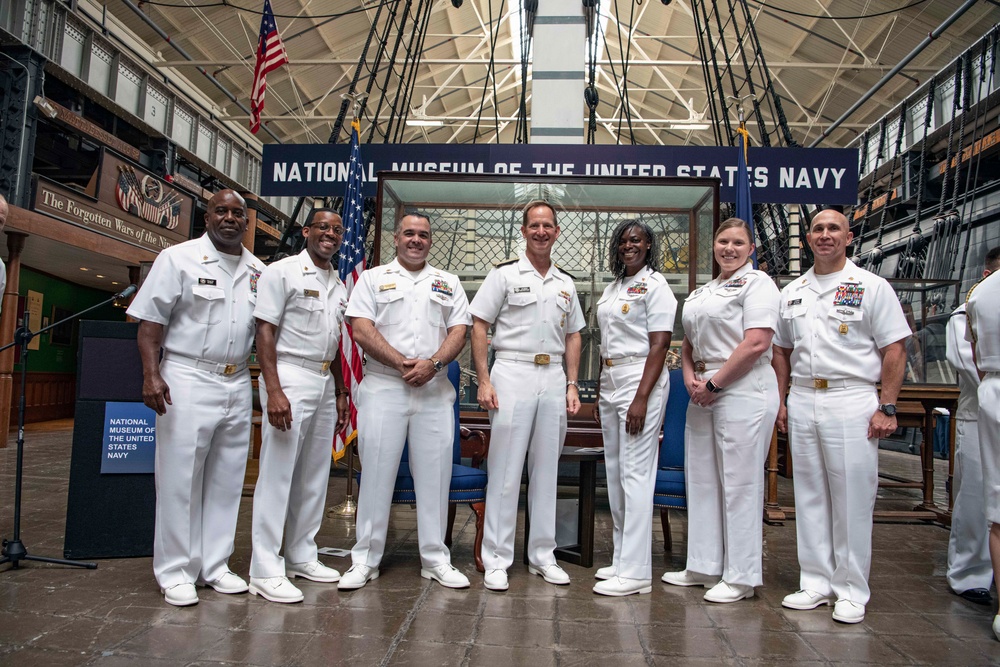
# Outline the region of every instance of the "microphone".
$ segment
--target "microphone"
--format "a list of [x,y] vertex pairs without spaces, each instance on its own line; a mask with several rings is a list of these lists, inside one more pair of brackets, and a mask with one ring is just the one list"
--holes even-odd
[[115,295],[115,299],[119,300],[128,298],[135,294],[138,290],[138,288],[135,284],[131,284],[119,293]]

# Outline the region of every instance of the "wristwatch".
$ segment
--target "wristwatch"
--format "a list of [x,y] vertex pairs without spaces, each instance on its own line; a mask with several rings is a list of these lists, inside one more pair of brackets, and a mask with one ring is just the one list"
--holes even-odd
[[724,388],[718,387],[711,379],[706,382],[705,387],[709,392],[713,393],[717,393],[721,392]]
[[878,409],[887,416],[892,417],[896,415],[897,410],[895,404],[880,404]]
[[575,380],[569,380],[571,381],[567,381],[566,385],[567,387],[571,386],[576,387],[579,391],[579,385],[577,381]]
[[444,365],[439,359],[431,358],[430,359],[432,362],[435,372],[440,372],[444,367]]

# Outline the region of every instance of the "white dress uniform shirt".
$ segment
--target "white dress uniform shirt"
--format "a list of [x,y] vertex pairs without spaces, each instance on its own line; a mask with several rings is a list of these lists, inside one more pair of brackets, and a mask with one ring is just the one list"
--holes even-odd
[[217,580],[229,570],[227,561],[232,552],[250,437],[251,391],[249,371],[238,367],[246,362],[254,335],[253,309],[256,298],[256,286],[263,264],[244,248],[240,257],[223,258],[206,235],[162,250],[127,312],[131,317],[164,325],[162,345],[165,352],[159,371],[169,387],[172,403],[156,421],[155,479],[157,492],[153,568],[157,581],[164,590],[175,585]]
[[[347,299],[346,289],[333,266],[325,279],[307,251],[269,265],[260,277],[255,317],[277,327],[276,341],[278,379],[292,409],[291,427],[282,432],[264,419],[259,475],[255,489],[253,511],[251,577],[261,578],[285,576],[285,561],[294,564],[310,563],[317,560],[315,537],[321,526],[327,491],[332,446],[337,415],[334,373],[341,373],[341,368],[327,365],[336,358]],[[260,381],[261,403],[266,406],[269,395],[265,383]],[[283,537],[285,558],[279,556]]]
[[947,580],[952,590],[958,593],[977,588],[989,589],[993,576],[988,544],[988,525],[985,514],[983,476],[977,420],[979,409],[977,394],[980,382],[973,355],[971,343],[966,340],[967,330],[966,304],[962,303],[950,316],[946,330],[946,357],[957,373],[960,392],[957,409],[954,414],[956,429],[954,464],[952,521],[949,533],[947,568]]
[[[702,407],[690,402],[686,413],[685,460],[689,521],[686,570],[717,577],[732,585],[757,586],[762,584],[762,523],[765,459],[779,405],[777,381],[769,362],[772,356],[770,345],[747,374],[729,383],[710,406]],[[704,381],[714,376],[744,339],[746,329],[777,329],[779,291],[769,276],[747,263],[726,280],[715,279],[690,294],[685,302],[682,319],[696,366],[695,375]]]
[[[354,399],[358,407],[359,452],[364,472],[359,492],[356,526],[357,541],[352,551],[352,564],[378,568],[384,553],[393,491],[404,443],[409,443],[409,469],[414,481],[421,562],[424,569],[450,563],[450,553],[444,542],[447,500],[451,480],[455,390],[444,372],[438,374],[422,387],[407,386],[395,369],[384,366],[369,356],[365,366],[365,376]],[[388,264],[365,270],[352,292],[346,313],[347,317],[371,320],[389,345],[408,358],[430,359],[441,347],[451,327],[470,324],[467,296],[457,276],[426,265],[413,275],[395,260]]]
[[677,308],[677,300],[663,276],[647,267],[643,267],[635,276],[628,277],[623,281],[615,281],[606,287],[598,303],[598,322],[601,332],[601,358],[614,359],[631,356],[646,357],[649,351],[649,332],[672,332]]
[[[554,564],[558,462],[566,432],[566,378],[562,363],[567,335],[580,331],[586,325],[571,276],[552,264],[543,277],[523,254],[517,259],[498,265],[488,275],[469,308],[472,315],[494,325],[492,345],[497,354],[490,376],[500,408],[490,412],[491,432],[483,545],[481,553],[486,570],[507,570],[513,562],[516,524],[522,472],[527,457],[529,478],[528,497],[530,520],[527,554],[530,566],[543,569]],[[533,364],[533,358],[538,354],[551,355],[547,365]]]
[[615,365],[602,367],[601,390],[599,404],[605,454],[608,493],[613,521],[613,545],[612,564],[618,577],[650,581],[652,573],[652,520],[658,453],[658,434],[662,431],[663,415],[669,384],[669,372],[663,367],[648,397],[644,427],[638,435],[629,435],[625,428],[627,411],[634,399],[642,378],[650,348],[649,335],[655,332],[672,332],[678,302],[664,276],[646,266],[634,275],[608,285],[598,303],[598,321],[601,332],[601,357]]
[[[791,349],[791,388],[787,403],[789,439],[795,470],[794,488],[801,589],[865,605],[871,597],[868,581],[871,559],[872,512],[877,491],[878,441],[867,436],[870,418],[880,405],[874,383],[880,379],[882,364],[880,349],[912,335],[898,299],[886,280],[856,266],[848,259],[842,271],[817,277],[812,269],[782,290],[779,321],[773,344]],[[827,380],[827,389],[815,388],[818,380]]]
[[367,269],[353,291],[346,313],[347,317],[358,317],[374,321],[376,328],[392,347],[408,358],[429,359],[440,347],[447,335],[448,327],[471,324],[468,307],[468,300],[457,276],[432,267],[427,263],[415,277],[394,259],[391,263]]
[[471,314],[493,324],[494,328],[492,346],[495,351],[514,352],[529,354],[544,353],[560,356],[565,353],[566,334],[580,331],[586,324],[577,296],[575,285],[571,276],[553,265],[543,278],[523,253],[517,261],[506,262],[496,267],[488,274],[470,307]]
[[979,410],[978,422],[983,475],[984,479],[986,519],[992,523],[1000,523],[1000,272],[994,272],[975,287],[967,301],[967,311],[969,326],[968,339],[975,341],[976,364],[979,370],[985,374],[978,390]]

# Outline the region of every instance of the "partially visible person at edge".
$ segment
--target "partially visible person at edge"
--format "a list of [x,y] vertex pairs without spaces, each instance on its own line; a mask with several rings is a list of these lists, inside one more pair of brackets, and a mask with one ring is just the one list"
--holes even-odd
[[[491,428],[484,533],[481,554],[485,569],[484,584],[488,590],[508,590],[508,569],[512,564],[522,473],[526,458],[529,478],[528,501],[530,533],[527,539],[528,572],[556,585],[570,584],[570,578],[555,560],[556,502],[558,463],[567,428],[567,415],[576,415],[580,405],[577,382],[582,339],[580,333],[585,324],[572,276],[554,264],[550,255],[560,231],[554,207],[540,199],[525,205],[521,232],[526,248],[519,258],[502,263],[490,271],[469,308],[473,317],[472,354],[479,383],[477,401],[490,414]],[[487,334],[492,325],[495,362],[491,370],[487,361]]]
[[[868,579],[871,562],[873,511],[878,485],[878,441],[897,430],[896,405],[906,365],[905,341],[912,334],[896,294],[886,280],[858,267],[845,256],[853,238],[846,216],[829,208],[813,216],[806,239],[814,255],[814,266],[782,291],[773,361],[782,397],[791,384],[786,406],[779,407],[777,427],[788,434],[795,470],[794,490],[800,590],[783,598],[782,606],[800,611],[834,603],[833,620],[843,623],[863,622],[870,593]],[[881,380],[881,394],[875,386]]]
[[[979,411],[978,422],[984,489],[985,517],[990,524],[989,541],[989,550],[993,568],[994,581],[1000,581],[1000,272],[994,272],[979,283],[968,297],[966,304],[968,323],[967,339],[973,344],[974,357],[981,381],[978,390]],[[995,636],[1000,640],[1000,614],[994,616],[992,627]]]
[[197,585],[206,585],[223,594],[246,593],[247,583],[229,569],[228,558],[232,553],[250,439],[252,407],[251,382],[247,361],[254,336],[254,310],[257,282],[264,265],[241,244],[248,225],[245,200],[233,190],[222,190],[209,199],[205,215],[206,233],[201,237],[162,250],[126,313],[139,320],[138,343],[143,369],[143,402],[157,413],[155,464],[156,502],[153,571],[167,602],[179,607],[198,603]]
[[661,580],[672,585],[709,587],[703,599],[711,602],[730,603],[754,596],[754,587],[762,585],[762,523],[764,484],[764,463],[779,405],[778,384],[771,364],[771,343],[778,317],[779,291],[767,273],[752,269],[751,257],[755,248],[747,222],[732,217],[719,225],[714,238],[714,257],[721,270],[717,278],[688,295],[683,311],[684,339],[682,349],[684,381],[691,398],[686,414],[685,441],[685,467],[689,520],[686,570],[665,573]]
[[598,324],[601,332],[601,372],[594,418],[602,429],[609,501],[613,520],[613,552],[611,565],[600,568],[595,575],[600,581],[593,587],[594,593],[610,596],[651,593],[652,572],[652,517],[660,434],[669,385],[665,361],[674,323],[677,302],[667,281],[657,270],[658,249],[654,233],[647,224],[630,220],[620,224],[614,232],[609,245],[609,264],[615,279],[605,290],[597,305]]

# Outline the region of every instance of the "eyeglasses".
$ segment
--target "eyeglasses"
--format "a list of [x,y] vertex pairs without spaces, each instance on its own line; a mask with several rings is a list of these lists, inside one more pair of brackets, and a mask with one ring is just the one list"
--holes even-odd
[[340,226],[335,227],[326,223],[318,223],[307,225],[307,226],[315,229],[321,233],[331,232],[337,236],[343,236],[345,232],[344,228]]

